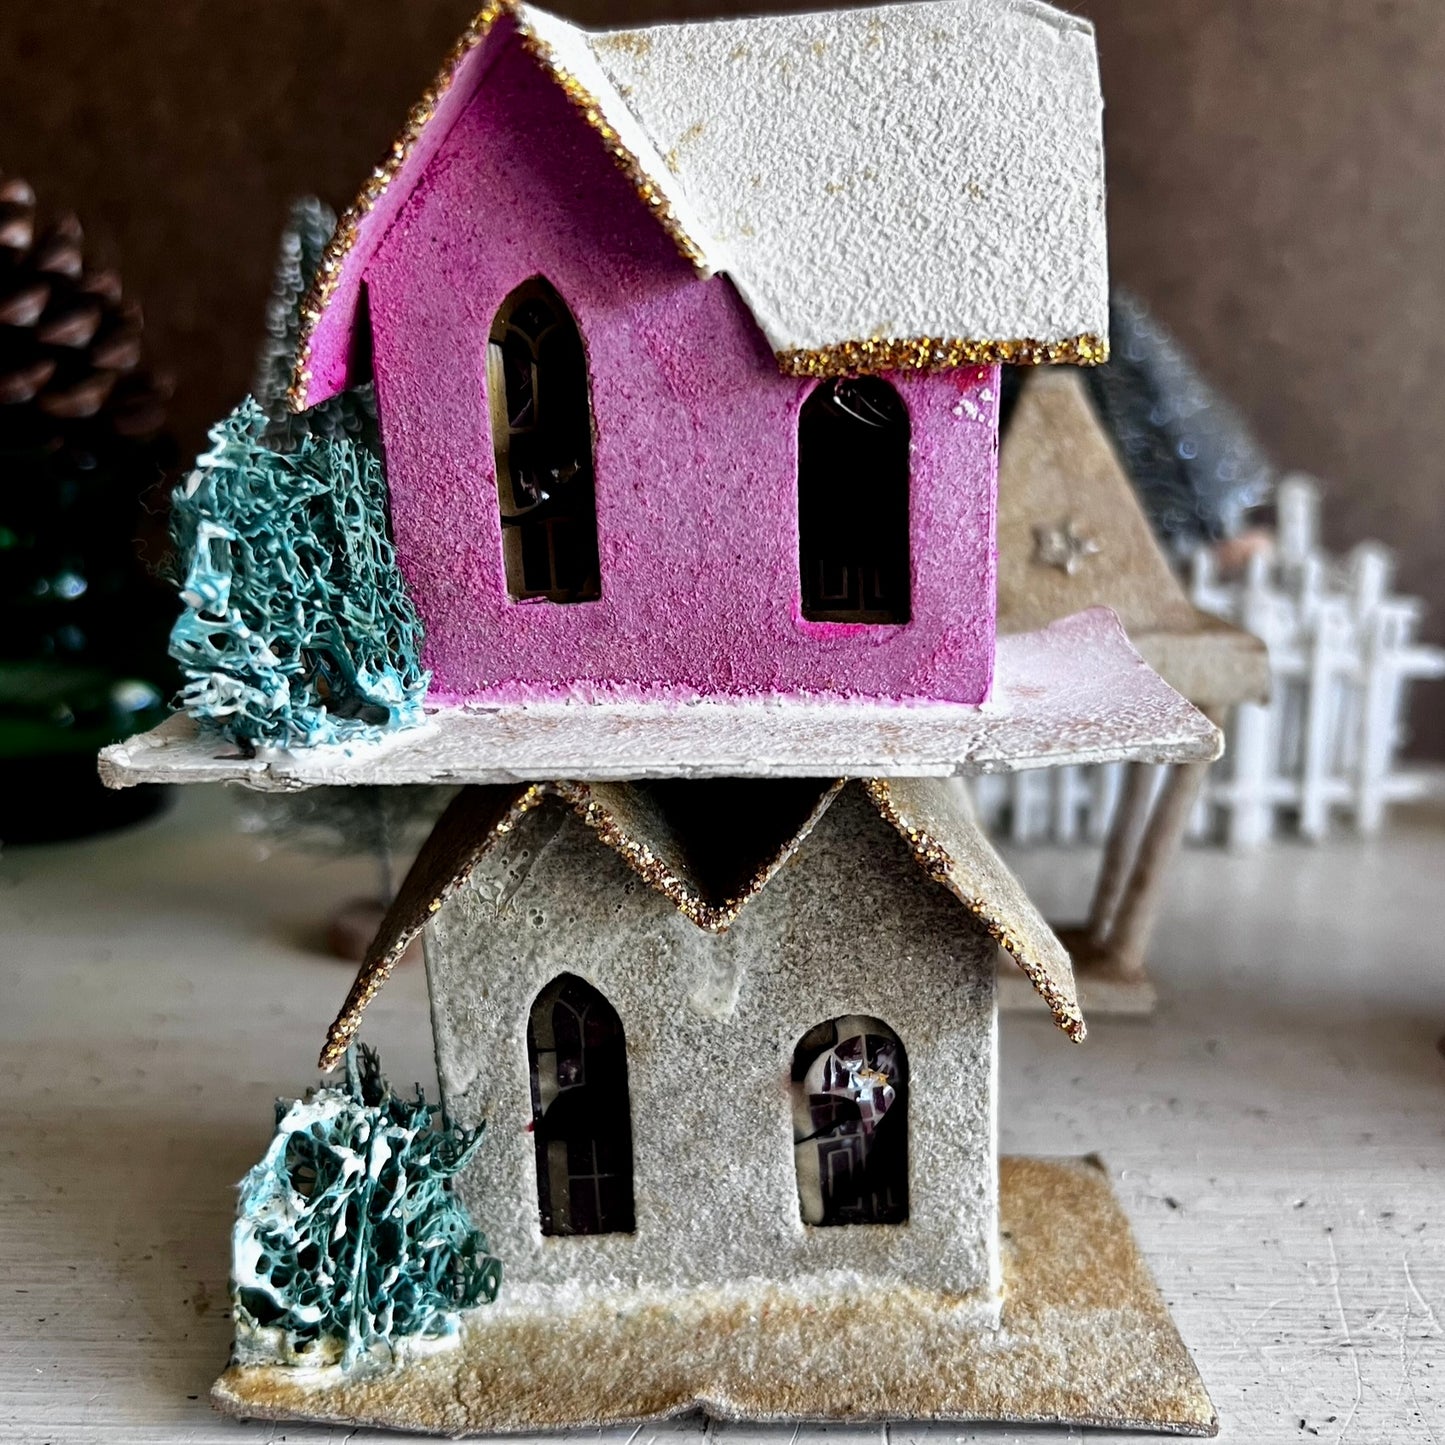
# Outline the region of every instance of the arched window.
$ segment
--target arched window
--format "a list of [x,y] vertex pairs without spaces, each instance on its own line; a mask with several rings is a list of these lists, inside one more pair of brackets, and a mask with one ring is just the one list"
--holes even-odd
[[799,423],[799,524],[802,613],[807,620],[887,624],[905,624],[911,616],[909,521],[910,424],[906,407],[892,386],[875,376],[829,380],[816,387],[802,407]]
[[527,1032],[541,1228],[545,1236],[631,1232],[634,1228],[631,1128],[625,1038],[617,1013],[597,990],[575,975],[563,974],[543,989],[532,1005]]
[[586,359],[580,332],[563,300],[540,276],[515,289],[499,309],[490,334],[488,377],[507,587],[513,600],[544,599],[560,603],[594,601],[601,592],[594,485],[592,420]]
[[876,1018],[853,1016],[834,1019],[811,1030],[798,1044],[793,1058],[792,1089],[796,1164],[800,1209],[804,1222],[817,1226],[903,1223],[908,1216],[907,1069],[904,1046],[891,1029]]

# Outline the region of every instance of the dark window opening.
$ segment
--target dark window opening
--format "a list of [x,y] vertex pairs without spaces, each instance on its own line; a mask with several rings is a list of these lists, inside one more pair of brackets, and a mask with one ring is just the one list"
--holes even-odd
[[909,519],[910,425],[907,410],[894,388],[876,377],[826,380],[811,393],[801,411],[799,425],[799,520],[802,614],[806,620],[885,624],[907,623],[911,614]]
[[875,1018],[853,1016],[836,1019],[815,1027],[799,1042],[794,1055],[791,1085],[800,1212],[805,1223],[822,1226],[902,1223],[908,1219],[907,1065],[903,1044],[888,1026]]
[[351,335],[351,350],[347,367],[348,387],[354,387],[374,384],[374,335],[370,301],[369,287],[364,281],[359,288],[356,318]]
[[628,808],[648,830],[658,851],[665,851],[668,867],[710,905],[720,907],[753,891],[757,879],[797,837],[835,784],[831,779],[730,779],[643,780],[624,785]]
[[596,600],[601,594],[593,463],[593,429],[586,358],[580,331],[562,299],[546,281],[536,277],[513,291],[499,310],[490,335],[488,376],[507,587],[513,600],[544,599],[563,604]]
[[542,990],[532,1006],[527,1033],[541,1229],[544,1235],[584,1235],[634,1231],[632,1143],[625,1038],[617,1013],[597,990],[575,975],[563,974]]

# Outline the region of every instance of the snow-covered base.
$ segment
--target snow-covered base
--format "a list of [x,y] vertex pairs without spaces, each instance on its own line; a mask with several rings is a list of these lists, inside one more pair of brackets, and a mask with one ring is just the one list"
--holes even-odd
[[381,1372],[232,1367],[216,1382],[212,1402],[235,1416],[373,1425],[450,1435],[589,1427],[655,1420],[701,1408],[714,1418],[756,1421],[912,1419],[1038,1421],[1212,1436],[1218,1427],[1208,1395],[1151,1279],[1098,1161],[1001,1160],[1001,1207],[1005,1246],[1005,1303],[999,1327],[973,1301],[906,1288],[861,1290],[831,1276],[786,1291],[762,1281],[664,1294],[658,1291],[569,1303],[564,1292],[512,1297],[506,1286],[497,1304],[465,1315],[458,1346]]

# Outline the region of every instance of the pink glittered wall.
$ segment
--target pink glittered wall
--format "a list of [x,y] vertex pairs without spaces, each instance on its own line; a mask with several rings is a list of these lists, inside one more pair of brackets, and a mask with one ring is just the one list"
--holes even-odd
[[[1116,273],[1153,305],[1243,408],[1278,459],[1327,478],[1326,529],[1337,546],[1371,534],[1400,549],[1402,582],[1431,601],[1430,635],[1445,639],[1445,528],[1440,517],[1445,446],[1445,183],[1445,4],[1424,0],[1074,0],[1099,26],[1108,110],[1111,239]],[[342,201],[379,153],[471,8],[470,0],[222,0],[67,0],[55,5],[6,5],[0,13],[0,168],[28,174],[47,198],[79,209],[148,309],[155,344],[185,375],[176,413],[188,442],[246,386],[275,237],[289,195],[308,188]],[[729,8],[587,0],[557,7],[582,20],[616,22]],[[1445,704],[1440,687],[1419,689],[1416,747],[1445,757]]]
[[[800,615],[797,514],[797,414],[813,382],[781,375],[763,337],[726,277],[699,280],[567,99],[505,29],[476,58],[491,63],[477,91],[408,195],[409,169],[388,196],[399,208],[366,274],[397,554],[426,627],[433,698],[492,700],[576,695],[673,696],[811,691],[978,702],[986,698],[993,653],[993,521],[997,371],[991,367],[895,379],[911,421],[912,621],[887,627],[805,622]],[[560,607],[507,600],[484,369],[492,318],[511,291],[539,273],[557,288],[577,320],[587,347],[591,383],[602,594],[594,602]]]

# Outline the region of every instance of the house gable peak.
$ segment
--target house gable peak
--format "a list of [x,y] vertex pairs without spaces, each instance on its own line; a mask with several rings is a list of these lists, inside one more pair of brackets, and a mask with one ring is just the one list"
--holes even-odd
[[[334,1069],[358,1033],[361,1015],[412,941],[465,882],[488,851],[514,830],[525,814],[550,799],[570,807],[642,879],[700,929],[724,932],[800,847],[846,783],[814,780],[713,781],[469,786],[457,795],[418,854],[380,928],[328,1037],[319,1064]],[[861,785],[880,817],[898,831],[925,875],[946,888],[1016,961],[1045,1000],[1060,1028],[1073,1040],[1083,1039],[1084,1027],[1067,953],[977,827],[954,779],[869,780]]]

